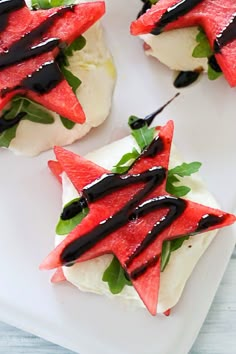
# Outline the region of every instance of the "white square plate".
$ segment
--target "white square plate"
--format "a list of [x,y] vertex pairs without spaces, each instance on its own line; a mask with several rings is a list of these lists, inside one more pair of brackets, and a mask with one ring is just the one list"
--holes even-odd
[[[35,158],[17,157],[7,151],[1,151],[0,160],[1,165],[0,190],[0,223],[1,227],[0,246],[1,289],[0,294],[0,319],[56,343],[83,354],[184,354],[188,352],[204,320],[235,244],[235,229],[228,228],[220,232],[195,269],[179,303],[174,309],[170,317],[159,316],[153,317],[144,309],[132,310],[104,297],[81,293],[68,284],[53,286],[49,283],[50,274],[38,271],[38,265],[53,247],[54,239],[54,226],[60,211],[60,187],[47,169],[47,160],[53,157],[51,150]],[[236,173],[235,144],[236,121],[235,116],[235,89],[231,89],[223,77],[212,83],[202,76],[201,81],[182,91],[180,97],[171,104],[157,120],[157,124],[161,124],[170,119],[175,119],[175,143],[189,161],[199,160],[203,163],[201,174],[223,208],[232,213],[236,206],[235,177]],[[109,44],[115,59],[118,73],[118,79],[111,116],[103,126],[94,130],[85,138],[71,147],[76,152],[84,154],[128,133],[127,118],[132,114],[143,116],[153,111],[176,93],[172,83],[172,73],[156,61],[145,56],[140,39],[129,36],[129,24],[135,17],[140,7],[140,0],[108,0],[107,5],[107,14],[103,20]]]

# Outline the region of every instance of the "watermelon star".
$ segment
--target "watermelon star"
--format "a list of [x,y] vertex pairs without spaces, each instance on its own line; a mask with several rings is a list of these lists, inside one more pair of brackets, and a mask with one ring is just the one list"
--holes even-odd
[[86,119],[82,108],[71,88],[65,79],[58,66],[55,60],[61,48],[69,45],[99,19],[105,13],[105,4],[101,1],[76,5],[54,8],[47,10],[30,11],[23,0],[11,0],[0,2],[0,28],[1,32],[0,41],[0,110],[4,108],[11,98],[18,94],[23,95],[41,104],[47,108],[77,123],[83,123]]
[[167,31],[180,28],[194,26],[201,26],[205,32],[216,57],[218,63],[226,78],[231,86],[236,86],[236,65],[235,61],[236,49],[236,4],[235,0],[160,0],[155,5],[137,20],[131,24],[131,34],[136,35],[151,33],[157,35],[163,31]]
[[[49,163],[56,175],[64,171],[67,175],[81,196],[81,206],[85,207],[89,206],[89,213],[55,249],[41,264],[40,269],[50,269],[85,261],[112,252],[118,259],[142,300],[152,315],[156,314],[160,276],[161,255],[163,242],[185,235],[192,235],[219,228],[229,225],[236,221],[236,217],[225,212],[172,196],[166,192],[166,183],[170,151],[173,132],[173,122],[169,121],[167,125],[161,128],[159,134],[134,163],[127,174],[121,175],[113,174],[101,167],[60,147],[55,147],[55,152],[58,162]],[[61,277],[59,272],[56,277]]]

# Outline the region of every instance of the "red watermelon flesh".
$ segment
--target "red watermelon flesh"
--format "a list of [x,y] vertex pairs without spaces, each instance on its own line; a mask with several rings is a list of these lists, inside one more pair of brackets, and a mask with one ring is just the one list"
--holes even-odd
[[[10,93],[5,93],[0,99],[0,109],[3,109],[15,93],[25,95],[53,111],[77,123],[83,123],[85,120],[85,116],[81,106],[71,88],[66,80],[62,80],[56,87],[47,93],[43,94],[24,89],[14,89],[20,86],[23,79],[30,75],[40,68],[44,64],[53,61],[59,51],[57,47],[49,52],[37,56],[0,70],[0,91],[7,89]],[[101,17],[105,11],[105,6],[103,2],[95,2],[93,3],[80,4],[73,7],[73,11],[63,13],[63,16],[57,18],[47,32],[43,34],[43,37],[39,38],[30,44],[30,46],[36,45],[49,39],[57,38],[69,45]],[[10,14],[8,20],[8,25],[1,34],[0,52],[4,52],[6,48],[10,48],[12,44],[20,40],[21,37],[33,30],[43,23],[62,8],[55,8],[47,10],[30,11],[27,6]]]
[[[176,219],[173,223],[160,233],[153,243],[150,245],[129,264],[127,262],[132,255],[146,237],[148,233],[156,223],[166,216],[168,211],[167,207],[153,211],[148,214],[137,219],[129,222],[117,230],[112,232],[102,240],[98,241],[95,246],[88,250],[80,257],[76,261],[80,262],[94,258],[107,253],[114,253],[126,271],[131,278],[133,284],[147,308],[152,314],[156,314],[160,276],[160,268],[162,245],[165,240],[169,240],[175,238],[195,232],[199,221],[205,214],[212,214],[222,218],[222,222],[218,225],[212,226],[203,231],[207,231],[229,225],[235,221],[236,217],[219,210],[207,207],[190,201],[186,201],[186,208],[182,215]],[[40,269],[49,269],[59,267],[63,265],[61,255],[74,241],[79,239],[92,230],[105,220],[113,215],[117,212],[139,191],[144,187],[144,183],[136,183],[138,184],[128,186],[110,194],[101,199],[89,204],[90,212],[74,230],[56,248],[45,260],[41,265]],[[84,187],[103,175],[108,171],[62,148],[55,148],[56,156],[62,168],[66,173],[78,191],[81,192]],[[141,173],[154,166],[160,166],[168,168],[169,157],[173,128],[173,123],[169,122],[165,127],[161,128],[159,135],[164,143],[164,150],[159,154],[154,157],[139,158],[130,170],[128,174],[136,174]],[[165,189],[165,182],[158,186],[142,200],[143,201],[160,196],[169,196]],[[148,269],[142,275],[137,278],[133,277],[134,272],[141,268],[149,263]]]
[[61,173],[62,175],[63,170],[61,166],[58,161],[51,160],[49,161],[48,162],[48,166],[53,174],[58,180],[61,183],[62,182],[61,177]]
[[51,279],[52,284],[53,283],[57,283],[61,282],[66,281],[65,275],[64,275],[62,267],[61,267],[57,269],[53,275]]
[[[229,24],[235,16],[236,10],[236,2],[233,0],[203,0],[186,14],[180,17],[176,20],[166,25],[163,29],[163,31],[167,31],[180,28],[195,26],[201,26],[205,31],[213,50],[214,46],[214,42],[216,38]],[[138,19],[131,24],[131,34],[138,35],[149,33],[154,29],[156,25],[160,20],[163,14],[171,7],[181,1],[174,0],[159,0],[157,4],[155,5]],[[236,63],[235,59],[236,51],[236,38],[222,48],[220,53],[215,54],[217,61],[221,68],[227,80],[233,88],[236,84]]]

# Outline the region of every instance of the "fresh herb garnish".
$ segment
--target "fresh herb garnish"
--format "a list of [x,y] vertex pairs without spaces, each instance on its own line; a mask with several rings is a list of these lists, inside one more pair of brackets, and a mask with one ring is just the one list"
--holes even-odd
[[[53,124],[54,120],[53,116],[46,110],[42,107],[36,103],[25,97],[16,96],[12,99],[10,108],[3,110],[2,118],[11,120],[15,118],[19,113],[25,113],[21,120],[28,120],[36,123],[45,124]],[[19,122],[17,124],[0,134],[0,147],[9,147],[10,144],[13,138],[15,138],[17,129]]]
[[73,4],[74,1],[72,0],[32,0],[31,3],[32,8],[36,10],[39,9],[49,9],[55,7],[56,7]]
[[198,172],[201,166],[201,162],[194,162],[190,163],[184,163],[181,165],[169,170],[168,173],[166,188],[167,192],[177,197],[182,197],[189,193],[191,189],[189,187],[185,186],[176,186],[175,183],[181,182],[179,178],[177,177],[181,177],[190,176],[194,173]]
[[170,259],[171,253],[180,248],[184,242],[184,241],[189,239],[190,236],[185,236],[169,241],[165,241],[163,244],[162,248],[161,261],[161,272],[163,272],[168,263]]
[[196,58],[208,58],[208,77],[210,80],[214,80],[218,78],[218,77],[222,75],[222,71],[216,71],[211,64],[209,60],[214,54],[212,49],[211,48],[209,41],[205,33],[201,27],[199,27],[199,31],[196,37],[197,45],[194,49],[192,53],[192,56]]
[[[144,126],[139,129],[132,130],[132,135],[137,143],[141,151],[147,147],[152,141],[154,137],[155,129],[156,128],[149,128],[147,124],[144,125]],[[134,121],[134,119],[138,119],[137,117],[133,116],[132,115],[129,119],[129,125],[133,123]]]
[[[66,235],[70,233],[83,219],[85,217],[88,215],[89,209],[87,208],[82,209],[82,211],[70,219],[64,220],[61,217],[56,227],[56,231],[57,235]],[[64,206],[64,209],[69,206],[73,203],[79,201],[80,199],[81,198],[76,198],[71,201]]]
[[105,271],[102,278],[103,281],[108,283],[109,289],[110,290],[112,294],[117,294],[121,292],[125,286],[126,285],[127,285],[131,286],[132,284],[130,280],[129,281],[127,277],[117,258],[113,256],[113,260]]

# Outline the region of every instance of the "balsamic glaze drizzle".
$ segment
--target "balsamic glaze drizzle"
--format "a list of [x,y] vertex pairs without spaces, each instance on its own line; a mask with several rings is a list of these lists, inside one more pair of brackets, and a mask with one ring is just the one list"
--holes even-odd
[[4,1],[0,1],[0,31],[2,31],[7,27],[8,21],[8,17],[11,12],[18,10],[24,7],[25,5],[25,1],[23,0],[13,0],[15,1],[9,0],[2,0]]
[[214,52],[216,53],[220,53],[221,49],[223,47],[231,42],[236,39],[236,13],[234,13],[232,18],[228,24],[222,31],[221,33],[217,35],[215,40],[214,43]]
[[174,81],[174,83],[173,83],[176,88],[183,88],[188,86],[195,82],[198,78],[200,74],[200,72],[196,71],[181,71],[177,76]]
[[17,114],[15,118],[11,119],[7,119],[3,117],[0,117],[0,134],[4,132],[6,130],[13,127],[14,126],[20,122],[21,120],[26,114],[25,112],[19,112],[21,113]]
[[142,275],[151,267],[152,267],[156,265],[159,259],[159,257],[157,256],[155,256],[149,260],[139,267],[135,269],[135,270],[131,272],[130,277],[131,279],[135,280]]
[[180,17],[186,14],[203,1],[204,0],[181,0],[174,5],[168,8],[166,12],[162,15],[160,19],[155,25],[155,26],[151,32],[154,35],[159,35],[163,30],[165,26],[166,26],[170,23],[176,20]]
[[149,127],[157,115],[161,113],[174,99],[180,95],[180,93],[177,93],[177,94],[162,106],[155,111],[144,118],[135,119],[133,122],[129,122],[129,124],[132,130],[137,130],[141,128],[146,125]]
[[199,222],[197,227],[196,232],[203,231],[213,226],[217,225],[221,223],[225,220],[225,216],[224,215],[220,216],[215,215],[211,214],[207,214],[203,216]]
[[137,19],[143,15],[145,12],[146,14],[146,11],[152,7],[152,5],[151,1],[147,0],[141,0],[143,3],[143,5],[137,16]]
[[128,261],[126,262],[126,266],[130,266],[134,259],[138,256],[155,240],[157,235],[158,235],[173,222],[183,213],[186,207],[186,202],[182,199],[166,195],[168,196],[160,196],[146,201],[138,206],[134,211],[131,217],[135,219],[139,218],[157,209],[168,208],[169,210],[166,216],[157,222],[152,229],[130,257]]
[[88,206],[86,199],[83,197],[73,201],[68,205],[64,207],[62,213],[60,217],[63,220],[67,220],[71,219],[83,211],[83,209],[87,208]]
[[63,75],[58,66],[54,61],[52,61],[42,65],[39,69],[34,72],[22,81],[21,86],[23,88],[25,88],[40,94],[44,94],[50,91],[60,83],[63,79]]

